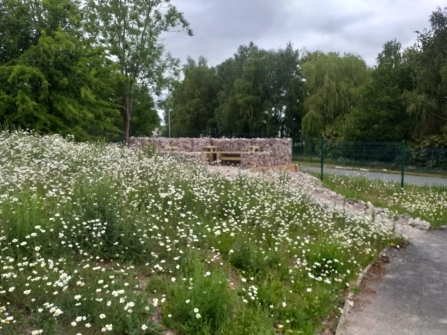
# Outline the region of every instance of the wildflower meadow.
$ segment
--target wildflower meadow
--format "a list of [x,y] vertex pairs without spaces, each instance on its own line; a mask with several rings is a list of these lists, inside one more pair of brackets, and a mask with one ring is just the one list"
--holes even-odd
[[391,239],[393,232],[362,219],[353,221],[310,203],[304,190],[288,187],[286,176],[275,178],[262,175],[251,175],[229,180],[191,161],[174,157],[162,157],[152,152],[116,145],[80,143],[58,136],[38,136],[22,131],[0,133],[0,331],[2,335],[34,334],[54,335],[63,334],[244,334],[315,334],[331,326],[341,314],[344,293],[361,271]]
[[437,228],[447,224],[447,188],[439,186],[424,186],[406,185],[403,190],[400,185],[401,184],[378,180],[370,180],[359,174],[359,175],[348,177],[333,175],[326,175],[324,182],[324,186],[348,198],[355,198],[365,201],[369,201],[376,206],[390,209],[395,215],[402,214],[407,214],[414,218],[418,218],[428,221],[433,228]]

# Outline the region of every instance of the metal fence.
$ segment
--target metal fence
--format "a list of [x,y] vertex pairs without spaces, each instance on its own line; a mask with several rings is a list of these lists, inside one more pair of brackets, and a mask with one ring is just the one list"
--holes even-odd
[[304,138],[294,139],[292,144],[293,160],[300,162],[302,169],[319,174],[322,179],[325,173],[343,175],[352,174],[356,171],[368,174],[367,178],[399,182],[403,188],[406,181],[411,184],[447,186],[447,149],[437,148],[417,148],[409,146],[404,142],[351,142],[320,138]]

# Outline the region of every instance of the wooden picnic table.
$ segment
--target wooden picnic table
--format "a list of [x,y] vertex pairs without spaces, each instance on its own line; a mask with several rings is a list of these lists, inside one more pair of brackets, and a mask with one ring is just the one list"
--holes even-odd
[[229,161],[240,162],[241,160],[241,154],[249,152],[249,153],[260,152],[260,146],[248,146],[247,149],[249,151],[218,151],[218,147],[216,146],[205,146],[204,149],[207,153],[207,157],[209,161]]
[[243,153],[247,153],[246,152],[242,152],[226,151],[221,151],[217,152],[217,159],[221,161],[240,161],[241,159],[240,155]]
[[248,151],[249,152],[260,152],[260,146],[249,146],[247,147]]
[[205,151],[210,152],[217,152],[218,147],[216,146],[206,146],[204,147]]
[[217,151],[218,147],[216,146],[205,146],[204,149],[207,153],[207,157],[209,161],[216,161],[217,157]]

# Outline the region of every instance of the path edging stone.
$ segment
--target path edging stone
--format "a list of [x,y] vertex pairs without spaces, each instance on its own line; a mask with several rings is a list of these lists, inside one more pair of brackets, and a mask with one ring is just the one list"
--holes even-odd
[[[345,325],[347,321],[346,315],[353,306],[353,299],[355,294],[350,290],[346,299],[343,309],[342,314],[340,317],[336,331],[335,335],[343,335]],[[366,267],[365,267],[358,277],[356,281],[356,287],[360,287],[362,281],[365,276],[368,272],[371,267],[375,262],[375,260],[374,260]],[[387,253],[388,249],[389,251],[389,246],[386,246],[378,255],[388,254]]]

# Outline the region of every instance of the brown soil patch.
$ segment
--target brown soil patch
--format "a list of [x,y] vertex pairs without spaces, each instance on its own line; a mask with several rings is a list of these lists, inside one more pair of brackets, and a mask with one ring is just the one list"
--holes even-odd
[[389,263],[389,259],[386,261],[378,262],[374,262],[369,269],[362,281],[362,283],[360,286],[367,284],[369,282],[380,282],[385,274],[387,273],[387,270],[384,264],[385,262]]
[[360,284],[360,292],[354,295],[353,301],[354,303],[352,311],[361,310],[370,303],[371,300],[377,292],[374,288],[374,286],[381,282],[387,271],[385,264],[390,262],[388,257],[381,256],[380,260],[373,263],[363,278]]

